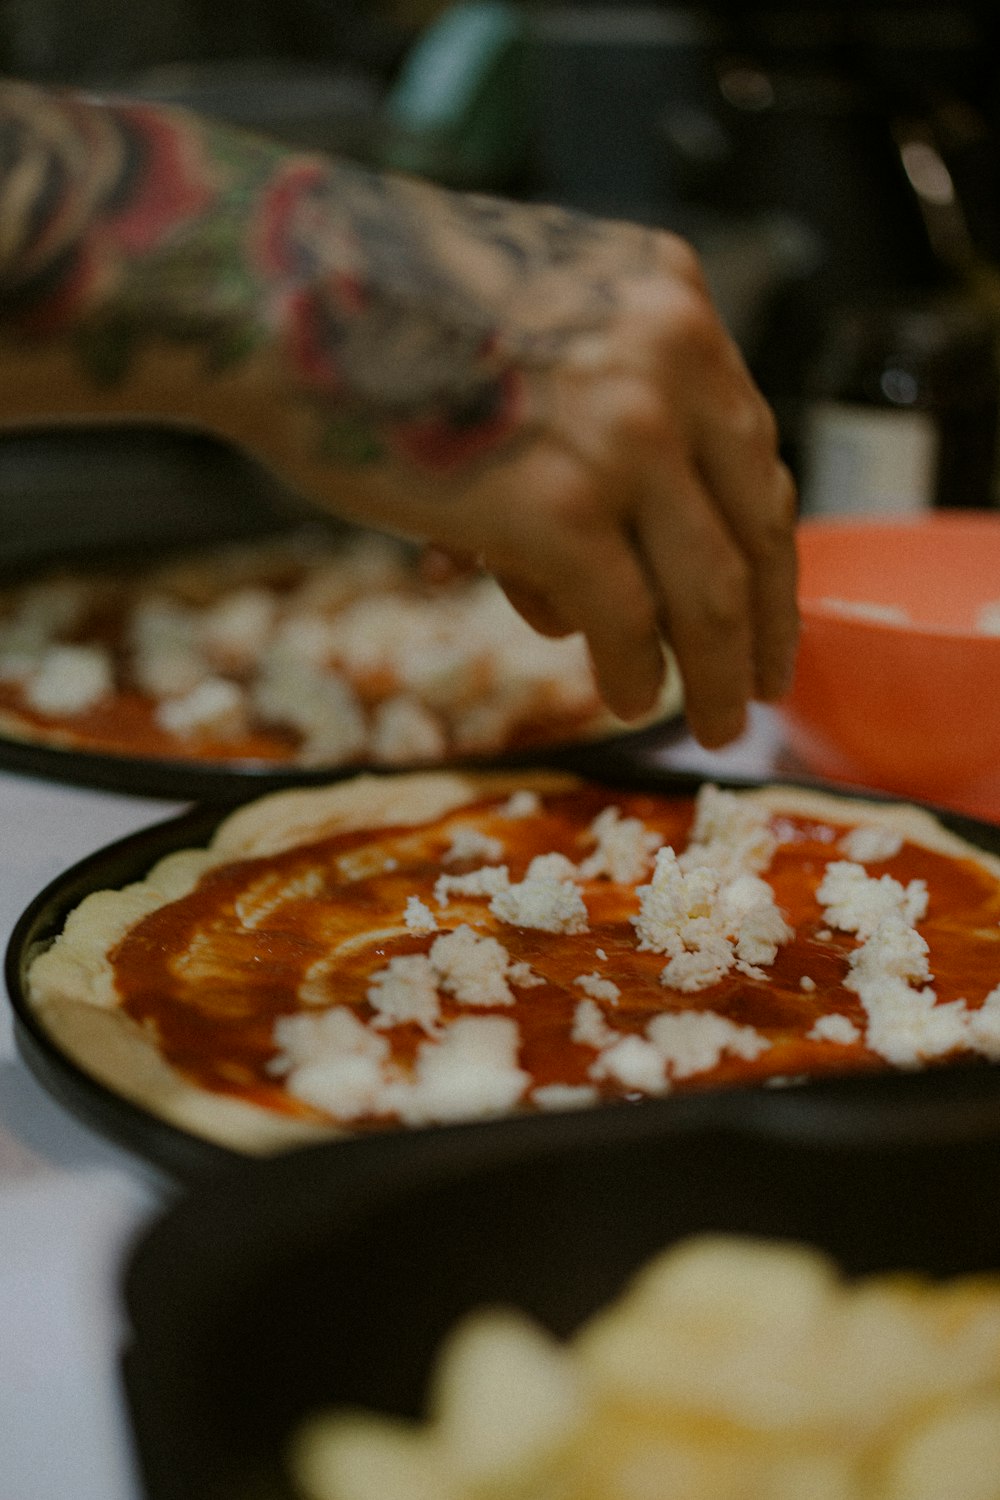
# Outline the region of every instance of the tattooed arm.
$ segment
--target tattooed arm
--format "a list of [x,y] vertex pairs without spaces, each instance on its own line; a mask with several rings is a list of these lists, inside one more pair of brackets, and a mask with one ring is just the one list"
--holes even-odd
[[106,103],[0,82],[0,421],[145,415],[204,427],[248,448],[317,503],[354,519],[474,557],[495,573],[520,611],[543,632],[585,631],[605,698],[625,718],[650,708],[662,676],[662,638],[671,642],[684,678],[688,720],[704,744],[722,744],[741,730],[747,699],[784,690],[795,639],[793,484],[777,457],[774,421],[713,310],[694,253],[674,236],[545,208],[456,193],[295,151],[174,111],[123,101]]

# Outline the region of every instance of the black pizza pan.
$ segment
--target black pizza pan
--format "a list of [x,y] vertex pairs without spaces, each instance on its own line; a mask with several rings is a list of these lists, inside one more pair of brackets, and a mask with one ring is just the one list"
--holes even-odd
[[[205,846],[227,810],[207,804],[116,841],[79,861],[39,892],[14,925],[5,956],[6,985],[13,1010],[16,1043],[27,1066],[52,1096],[82,1121],[178,1181],[193,1182],[240,1158],[240,1153],[172,1125],[118,1095],[81,1068],[47,1034],[27,999],[26,974],[33,957],[58,935],[70,911],[91,891],[119,888],[144,877],[160,858],[181,848]],[[628,1116],[637,1110],[706,1125],[766,1118],[795,1138],[851,1129],[861,1138],[911,1132],[927,1115],[937,1131],[981,1129],[995,1121],[1000,1132],[1000,1067],[980,1064],[936,1068],[913,1078],[884,1075],[819,1081],[784,1090],[754,1088],[708,1092],[620,1106]],[[620,754],[594,750],[574,756],[573,769],[609,786],[644,787],[669,794],[693,795],[706,779],[698,774],[628,764]],[[976,846],[1000,856],[1000,827],[935,809],[942,822]],[[516,1127],[543,1133],[562,1128],[548,1116]],[[720,778],[717,784],[744,788],[767,784],[758,778]],[[607,1105],[594,1111],[602,1122],[616,1116],[619,1106]],[[834,795],[844,795],[841,788],[823,787]],[[868,794],[875,803],[892,800]]]
[[229,807],[273,791],[293,787],[322,785],[366,771],[516,769],[544,762],[572,769],[582,755],[585,759],[594,751],[609,758],[627,760],[668,747],[686,732],[685,718],[679,713],[640,728],[624,729],[610,736],[482,757],[453,757],[410,765],[343,764],[335,766],[300,766],[259,762],[213,762],[193,759],[135,756],[49,745],[20,739],[0,731],[0,769],[69,784],[129,795]]
[[270,1160],[238,1164],[191,1188],[133,1247],[123,1274],[129,1326],[122,1367],[147,1500],[297,1500],[288,1457],[292,1434],[313,1413],[346,1406],[418,1418],[425,1409],[430,1371],[442,1338],[464,1312],[486,1305],[513,1304],[562,1337],[619,1293],[629,1276],[654,1253],[693,1234],[712,1232],[808,1243],[828,1252],[848,1275],[904,1269],[937,1276],[1000,1271],[1000,1108],[995,1080],[960,1070],[783,1091],[763,1090],[505,1121],[309,1147]]
[[[341,539],[357,531],[351,524],[315,511],[244,454],[204,434],[133,424],[118,427],[40,428],[0,434],[0,487],[6,498],[5,529],[0,544],[0,589],[12,588],[59,569],[105,572],[116,567],[129,570],[215,546],[272,540],[311,530]],[[0,769],[128,795],[231,805],[282,787],[323,784],[370,768],[366,765],[304,766],[253,761],[212,761],[103,752],[29,740],[0,729]],[[518,750],[499,756],[454,757],[432,763],[436,769],[534,764],[541,755],[570,762],[579,750],[598,746],[609,754],[638,754],[672,743],[686,731],[683,715],[678,711],[644,726],[594,738]],[[428,769],[424,766],[375,769]]]
[[113,842],[72,865],[42,889],[23,911],[10,934],[5,956],[5,981],[13,1013],[15,1043],[25,1064],[50,1095],[84,1124],[132,1152],[172,1178],[186,1181],[236,1158],[235,1152],[170,1125],[114,1092],[83,1069],[49,1036],[26,998],[26,973],[34,957],[59,935],[71,910],[95,890],[120,888],[144,877],[160,857],[180,848],[205,846],[224,814],[217,808],[199,807]]

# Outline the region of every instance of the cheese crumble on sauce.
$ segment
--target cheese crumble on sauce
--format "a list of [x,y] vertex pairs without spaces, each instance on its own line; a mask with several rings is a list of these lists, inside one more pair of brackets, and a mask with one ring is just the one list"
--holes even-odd
[[889,830],[792,811],[773,812],[763,801],[706,784],[696,798],[582,784],[571,789],[473,802],[425,825],[336,835],[261,858],[215,867],[191,893],[136,922],[111,956],[123,1008],[136,1022],[154,1027],[163,1056],[199,1086],[293,1116],[360,1129],[448,1121],[837,1073],[918,1068],[955,1055],[1000,1059],[1000,881],[983,863],[908,840]]
[[[489,755],[621,731],[602,705],[581,634],[558,639],[540,637],[518,614],[494,579],[481,573],[431,584],[412,549],[376,533],[359,532],[336,538],[310,530],[196,551],[141,568],[40,577],[0,591],[0,730],[17,738],[96,752],[232,765],[387,766],[438,764],[447,758]],[[678,711],[679,677],[673,672],[656,715]]]

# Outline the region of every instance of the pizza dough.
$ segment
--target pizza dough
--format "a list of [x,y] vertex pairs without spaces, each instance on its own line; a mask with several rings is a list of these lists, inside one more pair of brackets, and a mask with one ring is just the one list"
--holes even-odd
[[189,1132],[250,1153],[351,1132],[573,1107],[686,1090],[793,1081],[844,1072],[926,1067],[957,1057],[1000,1058],[1000,860],[957,837],[923,809],[777,785],[730,793],[706,783],[696,797],[602,786],[547,769],[499,774],[440,772],[362,775],[327,787],[280,791],[229,813],[206,848],[177,850],[124,890],[92,893],[70,914],[63,931],[26,970],[26,998],[57,1046],[111,1089]]
[[[129,572],[58,573],[0,592],[0,735],[62,749],[232,767],[305,767],[420,766],[620,733],[627,727],[602,706],[582,635],[552,641],[537,634],[517,614],[493,579],[482,574],[428,582],[412,549],[378,534],[361,532],[335,542],[324,533],[305,532],[237,546],[219,547]],[[650,722],[678,714],[682,694],[673,664]]]

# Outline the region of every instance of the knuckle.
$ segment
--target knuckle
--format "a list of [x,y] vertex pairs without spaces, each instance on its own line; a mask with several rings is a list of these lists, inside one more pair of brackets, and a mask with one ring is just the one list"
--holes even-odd
[[707,294],[695,288],[681,286],[672,288],[661,309],[656,330],[662,355],[671,360],[681,359],[688,370],[707,369],[724,366],[729,357],[729,339]]
[[767,505],[760,508],[754,519],[755,523],[747,542],[748,550],[756,563],[770,563],[793,557],[794,551],[794,536],[798,505],[795,483],[786,467],[780,464],[772,494]]
[[660,231],[657,236],[657,246],[660,261],[672,276],[684,282],[704,295],[707,291],[707,284],[701,258],[692,245],[686,240],[668,231]]
[[776,417],[771,407],[761,398],[755,394],[753,399],[746,402],[741,425],[746,442],[768,459],[777,451],[779,440],[779,431]]

